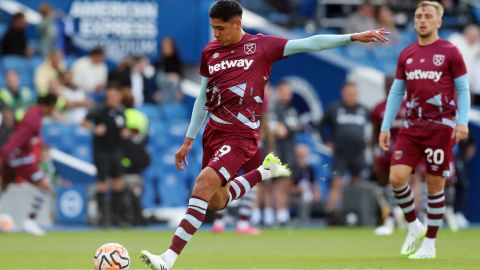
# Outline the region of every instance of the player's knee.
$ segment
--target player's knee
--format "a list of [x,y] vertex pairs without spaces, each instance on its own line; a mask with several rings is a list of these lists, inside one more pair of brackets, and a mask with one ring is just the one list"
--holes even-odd
[[398,172],[392,171],[389,176],[390,184],[395,188],[400,188],[404,186],[408,181],[408,177],[406,177]]
[[[220,186],[220,182],[218,180],[216,175],[212,175],[212,172],[204,170],[203,170],[196,180],[192,191],[192,196],[199,197],[209,201],[210,199],[216,191]],[[212,170],[214,174],[216,173]]]

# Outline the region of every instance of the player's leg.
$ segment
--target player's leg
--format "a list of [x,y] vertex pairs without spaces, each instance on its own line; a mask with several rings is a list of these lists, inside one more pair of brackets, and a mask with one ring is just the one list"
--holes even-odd
[[408,258],[415,259],[428,259],[435,258],[436,254],[435,246],[435,242],[438,230],[441,225],[445,211],[445,196],[444,191],[445,181],[445,177],[428,174],[427,173],[426,180],[428,195],[427,220],[427,231],[426,236],[421,245],[419,249],[413,254]]
[[109,200],[107,196],[109,188],[109,186],[106,181],[109,169],[110,162],[106,155],[100,151],[94,149],[94,164],[97,170],[96,197],[97,205],[99,216],[98,225],[105,227],[110,226],[110,215],[111,213]]
[[415,251],[420,240],[424,237],[425,229],[423,224],[418,219],[415,212],[415,204],[411,188],[408,182],[413,170],[410,166],[398,164],[400,165],[393,165],[390,169],[390,180],[396,201],[401,208],[408,223],[408,233],[401,250],[401,255],[410,255]]
[[391,191],[391,187],[389,184],[389,173],[390,153],[378,153],[374,159],[373,170],[375,174],[377,182],[376,194],[379,205],[381,210],[382,220],[382,225],[375,229],[375,235],[389,235],[393,234],[395,226],[394,224],[393,207],[395,207],[395,203],[393,198],[393,194]]
[[[189,201],[187,211],[184,217],[181,221],[174,235],[170,246],[168,250],[160,256],[152,254],[144,249],[142,252],[141,258],[151,269],[160,270],[167,270],[172,268],[177,258],[182,252],[186,245],[202,224],[204,220],[207,208],[209,208],[209,201],[222,185],[223,180],[217,172],[212,167],[205,167],[196,179]],[[224,198],[225,201],[229,199]]]
[[116,152],[109,155],[110,163],[109,161],[110,166],[108,170],[108,174],[112,180],[112,187],[110,207],[112,216],[111,217],[112,225],[127,226],[130,224],[129,216],[131,213],[129,204],[127,201],[126,191],[126,186],[123,178],[124,170],[121,162],[122,156],[121,152]]
[[289,209],[290,197],[290,193],[292,181],[290,177],[282,177],[274,180],[274,193],[276,213],[276,220],[278,226],[283,226],[287,225],[290,220],[290,213]]
[[44,203],[44,202],[51,193],[51,188],[44,174],[40,169],[37,163],[33,163],[26,165],[20,166],[15,169],[16,174],[27,180],[34,185],[37,189],[32,202],[28,217],[23,224],[23,228],[25,231],[34,235],[40,236],[45,234],[45,231],[36,223],[36,219]]

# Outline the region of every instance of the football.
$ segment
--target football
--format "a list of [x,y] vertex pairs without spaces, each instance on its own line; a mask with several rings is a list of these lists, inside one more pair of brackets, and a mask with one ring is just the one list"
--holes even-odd
[[7,233],[12,231],[14,227],[14,223],[13,219],[10,215],[6,214],[0,213],[0,232],[4,232]]
[[94,256],[94,266],[96,270],[128,270],[130,265],[130,258],[127,249],[121,245],[117,243],[106,243],[97,249]]

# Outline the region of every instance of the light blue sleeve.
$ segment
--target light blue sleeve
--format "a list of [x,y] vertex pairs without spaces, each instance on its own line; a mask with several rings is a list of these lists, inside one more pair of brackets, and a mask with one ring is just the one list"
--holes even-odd
[[406,84],[404,80],[395,79],[390,89],[387,101],[386,107],[382,124],[381,131],[389,131],[394,120],[395,119],[401,105],[403,97],[405,93],[405,88]]
[[457,101],[458,105],[457,110],[458,110],[457,119],[457,123],[463,125],[468,125],[469,118],[470,104],[470,99],[469,82],[468,75],[464,75],[454,79],[455,86],[457,93]]
[[206,101],[206,90],[208,82],[208,78],[202,76],[201,88],[199,94],[196,99],[193,107],[191,119],[187,132],[186,136],[190,138],[194,139],[198,133],[206,117],[207,112],[204,108]]
[[350,34],[345,34],[343,35],[316,35],[306,38],[302,39],[290,40],[286,43],[284,51],[284,56],[288,56],[294,54],[306,52],[311,52],[320,51],[345,45],[352,43],[351,36]]

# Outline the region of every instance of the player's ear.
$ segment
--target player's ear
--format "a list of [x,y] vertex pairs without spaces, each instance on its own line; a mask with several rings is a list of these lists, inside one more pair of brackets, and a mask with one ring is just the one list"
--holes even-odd
[[237,17],[233,19],[233,22],[236,27],[241,28],[242,26],[242,24],[241,17]]

